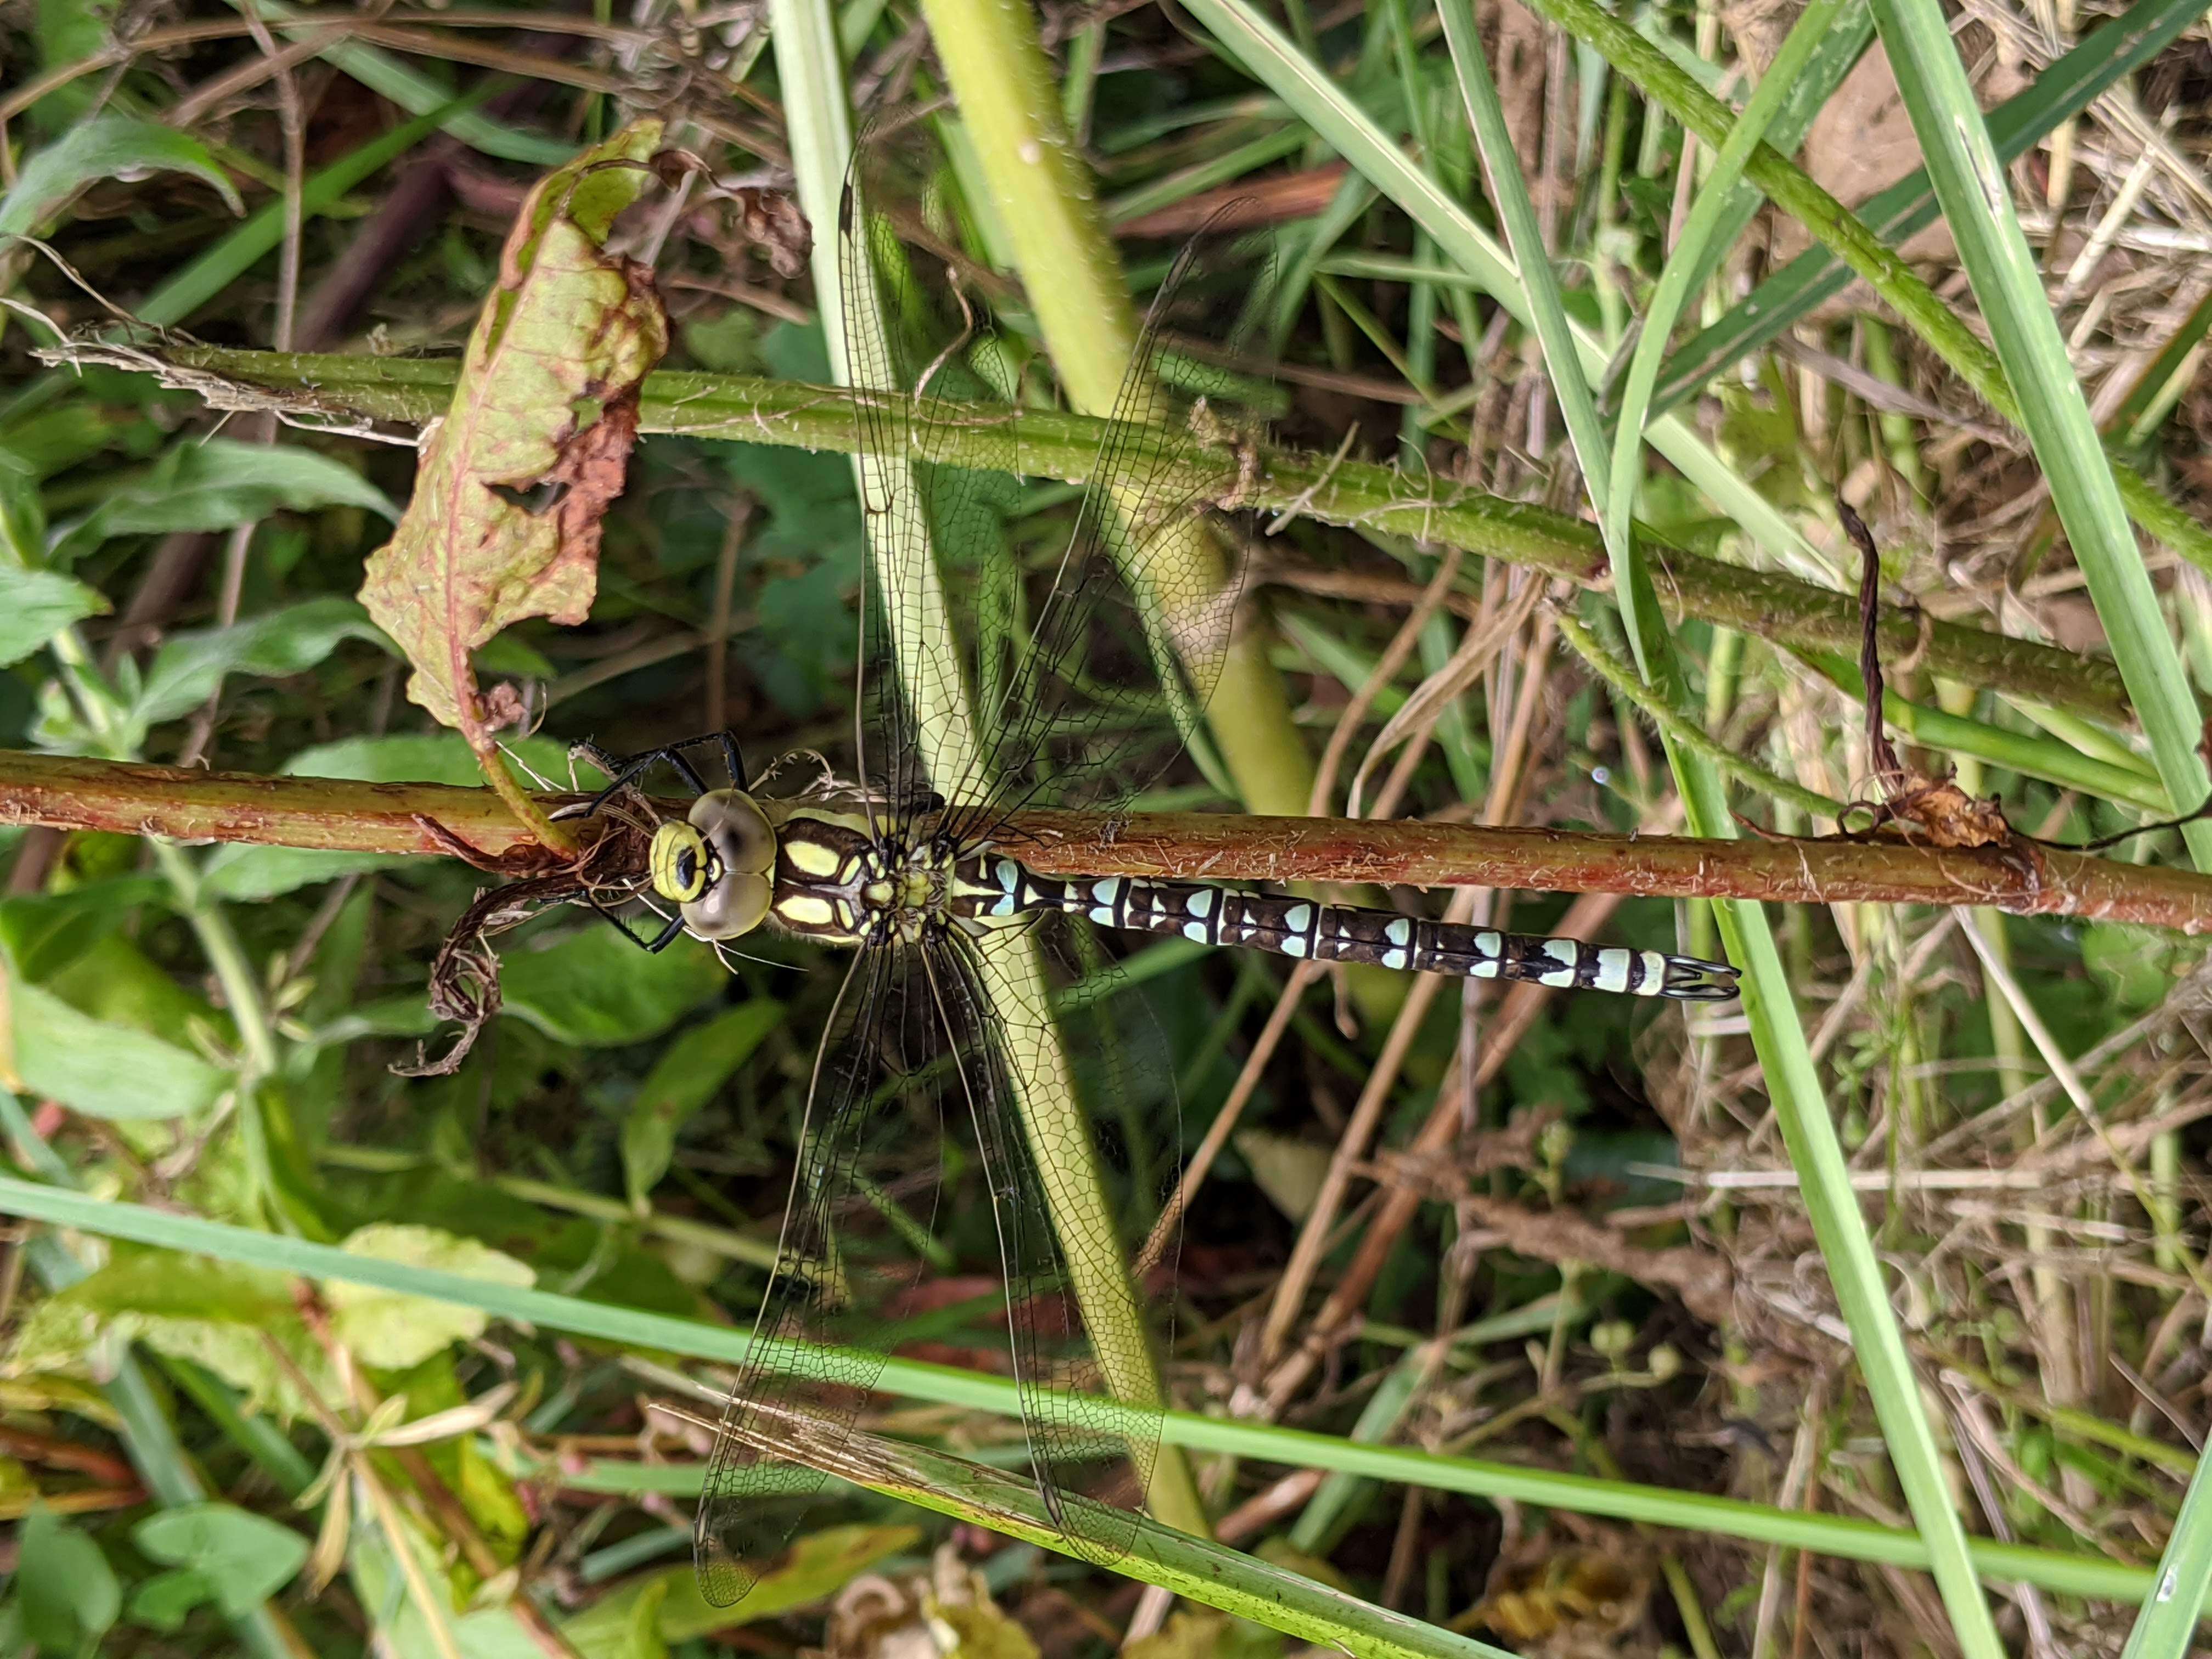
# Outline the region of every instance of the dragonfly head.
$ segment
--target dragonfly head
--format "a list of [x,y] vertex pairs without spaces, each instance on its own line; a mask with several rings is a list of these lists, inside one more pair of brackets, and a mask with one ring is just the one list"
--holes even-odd
[[678,905],[687,930],[709,941],[732,939],[756,929],[765,918],[773,892],[772,872],[776,854],[776,835],[758,805],[741,790],[710,790],[694,803],[685,819],[664,822],[654,833],[648,856],[648,873],[653,890],[661,898]]

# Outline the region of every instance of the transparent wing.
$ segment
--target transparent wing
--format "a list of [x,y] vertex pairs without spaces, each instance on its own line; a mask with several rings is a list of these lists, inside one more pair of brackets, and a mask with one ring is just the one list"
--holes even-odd
[[[1074,525],[1039,579],[1045,589],[1030,625],[979,641],[979,650],[1006,657],[995,678],[1004,690],[977,710],[985,775],[995,782],[993,815],[978,813],[956,834],[984,838],[997,818],[1047,800],[1109,808],[1140,793],[1178,755],[1212,695],[1230,648],[1237,606],[1240,548],[1249,535],[1249,515],[1224,511],[1213,500],[1234,489],[1219,453],[1200,439],[1208,413],[1164,385],[1168,331],[1181,325],[1202,333],[1223,295],[1206,286],[1234,257],[1220,238],[1200,234],[1178,253],[1149,309],[1085,484]],[[1231,382],[1179,357],[1184,391]]]
[[[1181,750],[1181,732],[1210,695],[1230,645],[1237,599],[1232,562],[1207,500],[1231,492],[1234,471],[1187,400],[1164,388],[1159,371],[1172,358],[1184,394],[1233,383],[1166,349],[1167,331],[1248,294],[1265,260],[1237,261],[1219,236],[1200,236],[1175,261],[1150,310],[1069,532],[1030,566],[1016,566],[1006,533],[1006,492],[988,480],[1018,471],[1024,445],[1017,372],[983,322],[975,295],[921,278],[958,256],[908,261],[894,233],[927,235],[892,207],[902,193],[928,195],[929,162],[915,161],[913,143],[866,139],[854,156],[861,210],[847,213],[842,245],[854,380],[906,391],[860,401],[861,447],[888,455],[964,453],[982,469],[927,465],[880,470],[868,495],[877,635],[866,656],[870,775],[896,799],[933,787],[954,809],[945,828],[958,840],[981,839],[1006,813],[1047,799],[1109,806],[1133,795]],[[972,712],[972,743],[928,714],[947,700]],[[918,755],[927,779],[902,775],[901,753]],[[1224,262],[1236,279],[1226,295],[1210,279]],[[873,293],[872,317],[852,315],[854,295]]]
[[914,953],[887,947],[863,951],[853,962],[815,1068],[796,1179],[786,1218],[776,1269],[755,1324],[753,1348],[735,1377],[713,1449],[694,1528],[695,1554],[703,1592],[718,1606],[738,1601],[788,1545],[823,1476],[758,1457],[734,1431],[770,1425],[797,1412],[834,1437],[850,1430],[884,1366],[884,1328],[899,1297],[927,1269],[905,1247],[881,1194],[890,1188],[910,1224],[932,1229],[938,1190],[934,1166],[915,1170],[915,1148],[933,1160],[942,1140],[939,1103],[945,1081],[934,1001]]
[[[943,934],[924,948],[930,976],[976,1124],[1000,1233],[1018,1384],[1036,1475],[1047,1507],[1079,1553],[1103,1564],[1126,1553],[1158,1464],[1161,1419],[1150,1297],[1130,1280],[1128,1247],[1159,1214],[1164,1176],[1171,1182],[1180,1133],[1170,1079],[1144,1148],[1132,1146],[1133,1112],[1124,1045],[1094,1018],[1111,1006],[1112,975],[1086,981],[1093,994],[1063,1005],[1058,1030],[1030,929],[997,929],[979,937]],[[1148,1267],[1148,1283],[1171,1288],[1176,1266],[1173,1243]],[[1078,1492],[1109,1500],[1105,1511],[1069,1510],[1060,1495]],[[1113,1481],[1110,1465],[1126,1462],[1125,1478]]]
[[862,599],[857,738],[861,782],[877,788],[895,811],[969,772],[973,758],[953,725],[934,715],[968,704],[961,641],[945,622],[954,600],[944,590],[932,547],[935,537],[971,541],[991,534],[998,520],[980,495],[984,473],[916,462],[917,439],[946,419],[939,408],[963,386],[962,349],[985,332],[970,314],[937,315],[887,216],[888,203],[901,198],[900,163],[911,163],[912,147],[868,136],[856,146],[841,205],[839,249],[848,380],[862,394],[855,402],[870,576]]

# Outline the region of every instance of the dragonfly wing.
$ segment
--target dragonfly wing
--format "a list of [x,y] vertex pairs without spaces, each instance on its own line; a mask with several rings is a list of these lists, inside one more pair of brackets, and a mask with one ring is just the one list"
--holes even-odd
[[939,1023],[921,965],[911,952],[880,946],[861,951],[850,969],[816,1066],[801,1140],[800,1167],[787,1207],[776,1268],[724,1409],[694,1527],[695,1556],[703,1591],[718,1606],[738,1602],[788,1545],[823,1475],[759,1456],[749,1442],[793,1413],[835,1439],[851,1429],[884,1365],[885,1328],[900,1297],[927,1269],[905,1246],[901,1229],[933,1229],[937,1187],[933,1164],[914,1188],[914,1147],[938,1148],[943,1068],[933,1065]]
[[[1158,1212],[1157,1184],[1131,1169],[1173,1168],[1173,1129],[1166,1159],[1130,1159],[1119,1144],[1125,1081],[1114,1042],[1066,1044],[1057,1029],[1030,929],[997,929],[975,939],[951,933],[926,947],[932,981],[977,1127],[1000,1238],[1018,1383],[1034,1465],[1047,1506],[1079,1553],[1103,1564],[1127,1553],[1137,1521],[1116,1503],[1141,1507],[1150,1489],[1160,1444],[1161,1413],[1146,1304],[1129,1279],[1127,1244]],[[1099,1488],[1102,1462],[1126,1458],[1134,1478],[1106,1504],[1066,1504],[1063,1496]],[[1173,1245],[1152,1267],[1172,1284]],[[1071,1069],[1071,1048],[1080,1057],[1080,1088]]]
[[[1205,524],[1236,491],[1236,465],[1193,410],[1193,398],[1231,392],[1237,377],[1202,368],[1170,346],[1171,330],[1218,338],[1224,306],[1248,300],[1268,262],[1223,252],[1225,238],[1203,234],[1174,262],[1144,322],[1070,532],[1024,564],[1008,539],[1006,520],[1019,501],[994,475],[1022,474],[1025,428],[1019,352],[988,328],[979,290],[993,280],[931,233],[957,182],[911,129],[864,137],[856,149],[840,235],[848,359],[854,385],[884,389],[857,400],[860,447],[891,461],[865,466],[874,610],[864,657],[870,703],[884,711],[867,734],[887,756],[867,760],[896,800],[932,787],[954,809],[943,827],[954,840],[982,839],[1008,812],[1047,800],[1110,807],[1143,788],[1182,745],[1157,744],[1164,713],[1187,738],[1229,652],[1238,587],[1229,546]],[[971,467],[908,464],[908,458],[952,452],[955,440]],[[931,711],[957,703],[970,719],[940,722]],[[1164,389],[1162,370],[1172,363],[1177,391]],[[911,754],[921,778],[898,772]]]
[[[939,710],[969,708],[961,638],[935,553],[939,538],[1003,539],[1003,525],[981,494],[986,473],[921,462],[953,404],[972,401],[981,390],[965,359],[990,347],[988,322],[969,309],[935,307],[891,225],[892,208],[915,189],[908,177],[919,163],[912,144],[866,134],[855,149],[841,207],[839,254],[848,380],[854,390],[870,578],[861,606],[860,757],[864,781],[878,786],[894,811],[905,808],[933,789],[957,799],[957,789],[979,787],[985,777],[958,721],[941,719]],[[963,617],[973,611],[972,594],[958,602]]]
[[[1264,257],[1241,260],[1203,231],[1175,259],[1146,315],[1093,461],[1074,525],[1045,569],[1051,580],[1025,630],[1012,631],[1000,647],[1011,658],[978,710],[986,773],[996,781],[995,816],[1046,803],[1109,808],[1132,798],[1153,781],[1194,733],[1231,649],[1251,515],[1234,510],[1235,470],[1189,393],[1230,389],[1234,377],[1206,371],[1171,349],[1170,334],[1182,325],[1204,338],[1218,337],[1221,268],[1241,262],[1232,297],[1243,298],[1267,269]],[[1162,372],[1172,359],[1181,390],[1169,390]],[[1158,743],[1164,716],[1171,720],[1176,741]],[[986,836],[990,823],[978,818],[966,833]]]

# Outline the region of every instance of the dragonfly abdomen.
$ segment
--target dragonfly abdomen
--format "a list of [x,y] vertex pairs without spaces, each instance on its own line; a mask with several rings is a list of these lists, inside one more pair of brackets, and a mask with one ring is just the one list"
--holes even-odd
[[969,915],[991,921],[1052,910],[1083,915],[1099,926],[1184,938],[1210,945],[1255,949],[1299,958],[1370,964],[1392,969],[1533,982],[1552,987],[1691,1000],[1722,1000],[1735,994],[1735,971],[1727,966],[1656,951],[1591,945],[1571,939],[1525,935],[1374,909],[1210,886],[1116,876],[1059,878],[1040,876],[1004,854],[986,854],[954,885]]

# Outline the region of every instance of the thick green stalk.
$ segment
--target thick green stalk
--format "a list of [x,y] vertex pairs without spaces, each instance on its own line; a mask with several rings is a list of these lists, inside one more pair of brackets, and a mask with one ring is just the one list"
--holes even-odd
[[[1050,1006],[1049,989],[1033,937],[1018,933],[979,954],[986,994],[1006,1016],[1006,1031],[1026,1036],[1003,1055],[1073,1291],[1114,1397],[1156,1407],[1164,1401],[1144,1312],[1121,1256],[1118,1234],[1097,1174],[1097,1157]],[[943,585],[930,526],[908,457],[862,455],[854,450],[861,498],[887,508],[868,515],[873,569],[889,614],[920,616],[920,626],[898,629],[893,640],[901,680],[927,744],[927,772],[940,789],[991,787],[964,672],[951,650],[952,608]],[[840,224],[846,210],[867,215],[873,203],[838,201],[850,139],[841,76],[824,9],[799,0],[775,0],[775,52],[793,131],[793,156],[803,207],[816,225]],[[817,237],[813,252],[817,291],[826,298],[834,372],[848,383],[861,380],[868,366],[892,363],[872,269],[840,269],[840,238]],[[1187,1532],[1205,1532],[1206,1511],[1180,1450],[1162,1446],[1151,1463],[1148,1501],[1161,1518]],[[909,395],[907,387],[862,387],[895,398]],[[994,1186],[1010,1184],[1013,1172],[995,1170]]]
[[[939,54],[994,197],[994,207],[1059,379],[1076,410],[1097,417],[1111,414],[1136,349],[1139,325],[1082,157],[1066,134],[1049,67],[1036,37],[1034,15],[1017,0],[927,0],[924,9]],[[1287,696],[1257,637],[1249,632],[1233,641],[1208,710],[1208,722],[1246,805],[1255,811],[1291,813],[1307,805],[1314,764],[1291,719]],[[1148,556],[1172,574],[1176,591],[1211,596],[1226,579],[1219,549],[1194,518]]]
[[[1224,452],[1163,459],[1162,484],[1175,495],[1223,500],[1236,489],[1251,507],[1413,536],[1545,572],[1596,592],[1611,583],[1598,532],[1564,514],[1365,463],[1261,446],[1247,452],[1255,467],[1240,476],[1240,457]],[[1694,617],[1792,647],[1856,654],[1861,626],[1855,599],[1789,576],[1751,569],[1674,547],[1640,526],[1660,603],[1674,617]],[[850,391],[737,376],[662,372],[647,380],[640,429],[822,451],[852,452],[860,443]],[[237,351],[191,346],[171,352],[185,384],[198,374],[221,377],[209,390],[231,398],[240,384],[307,399],[312,409],[416,422],[439,417],[450,400],[456,371],[451,362]],[[2111,720],[2130,719],[2124,685],[2112,663],[1885,606],[1879,623],[1886,657],[1919,653],[1931,672]],[[915,459],[991,469],[1017,466],[1027,476],[1084,483],[1096,464],[1103,428],[1097,419],[977,404],[968,418],[911,432]]]

